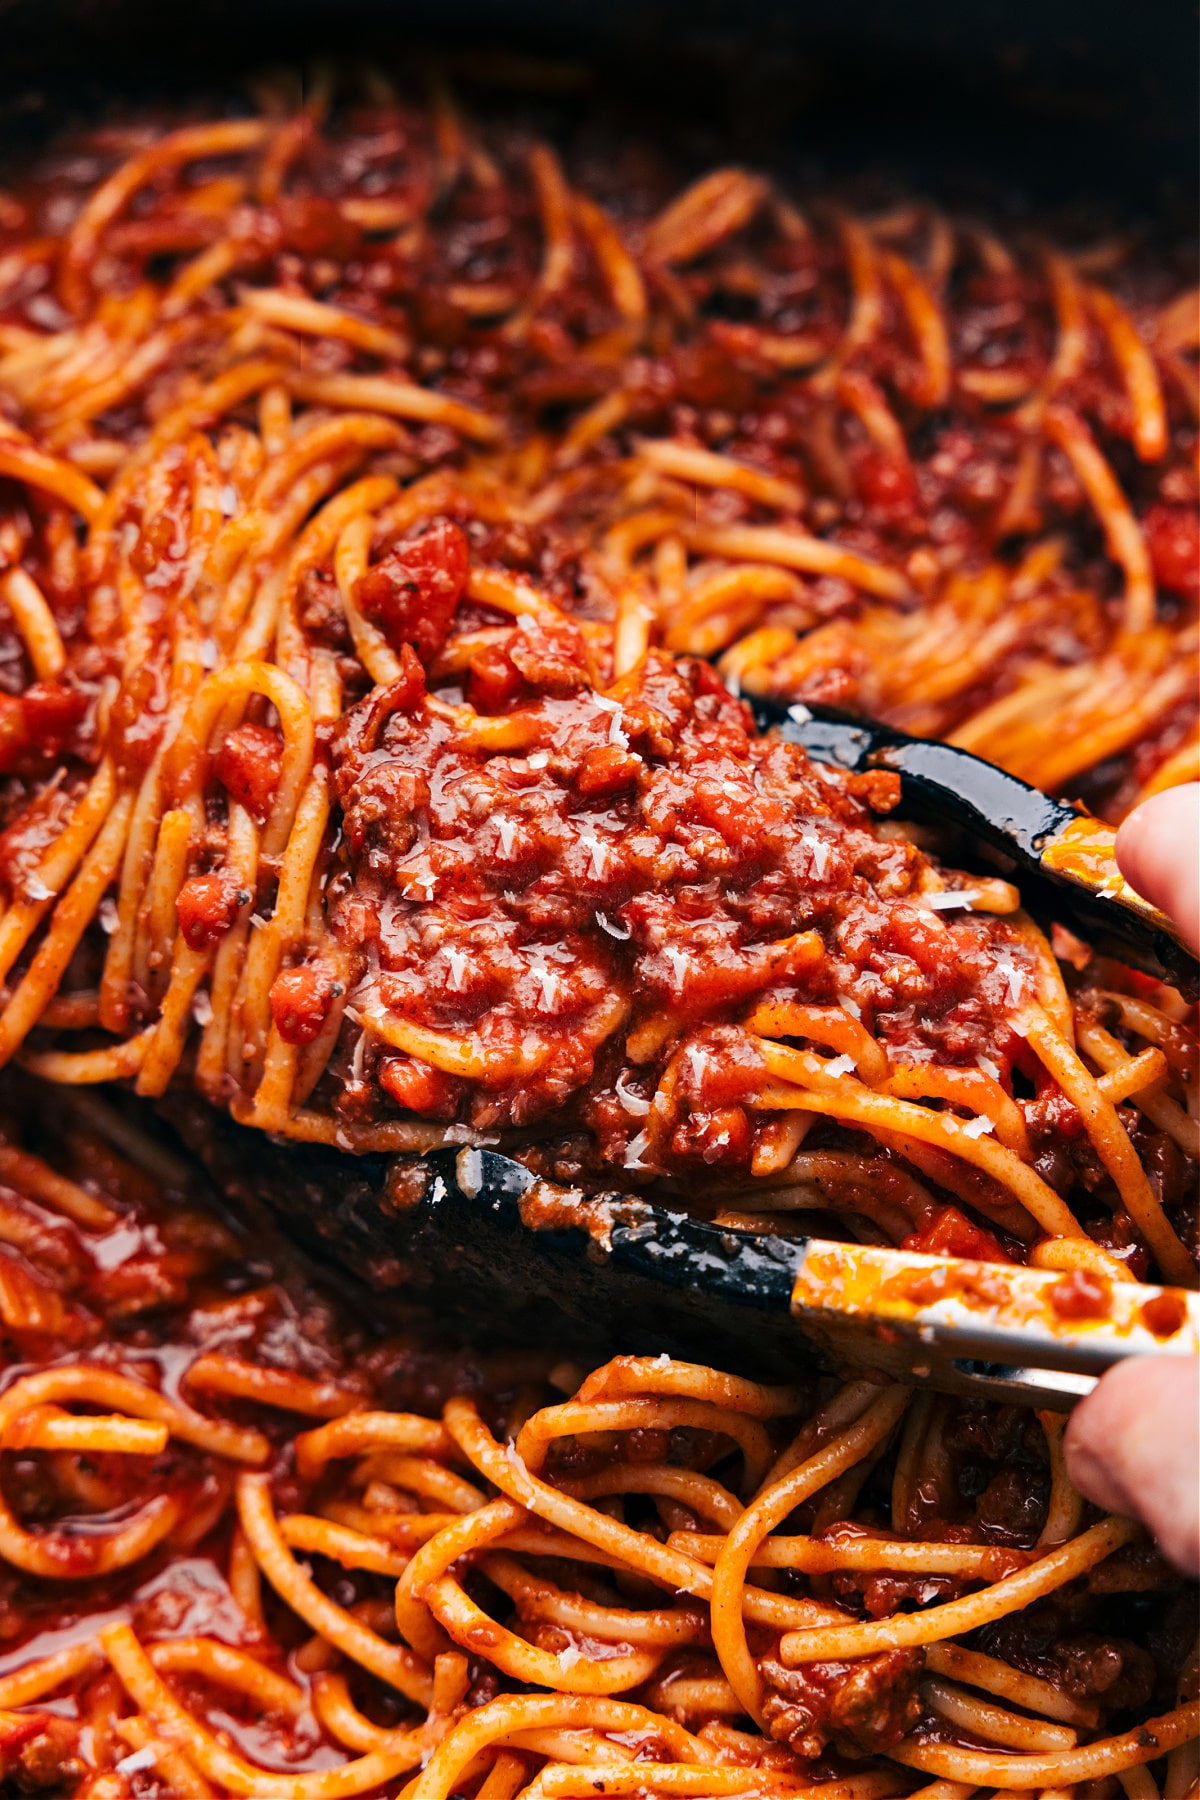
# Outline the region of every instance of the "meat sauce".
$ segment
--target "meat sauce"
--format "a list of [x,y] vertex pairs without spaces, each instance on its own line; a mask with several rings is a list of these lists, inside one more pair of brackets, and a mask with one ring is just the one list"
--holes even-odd
[[[297,130],[285,188],[272,196],[241,178],[237,158],[211,156],[167,173],[108,229],[104,280],[123,304],[221,241],[232,265],[181,309],[184,338],[202,345],[247,283],[349,311],[356,330],[303,339],[304,366],[319,377],[383,366],[506,422],[545,504],[515,508],[488,487],[453,480],[452,515],[486,559],[531,574],[572,611],[590,605],[603,533],[630,510],[623,495],[642,438],[663,439],[744,463],[751,484],[686,495],[702,525],[799,523],[825,541],[878,560],[901,580],[890,621],[841,574],[807,574],[717,635],[717,650],[764,630],[775,648],[754,664],[757,686],[873,711],[920,733],[952,734],[1041,672],[1096,668],[1097,756],[1068,775],[1115,815],[1195,731],[1195,694],[1166,680],[1164,656],[1194,657],[1197,556],[1193,342],[1179,309],[1193,275],[1190,247],[1116,232],[1097,251],[1092,218],[1008,244],[995,220],[950,217],[924,200],[819,182],[795,197],[767,175],[734,167],[701,177],[645,130],[635,136],[590,105],[536,108],[563,128],[566,176],[585,201],[547,283],[543,181],[522,111],[450,131],[435,108],[346,92],[320,125]],[[67,227],[108,172],[175,122],[154,114],[75,134],[13,171],[0,224],[0,321],[19,344],[66,327],[54,259]],[[1059,444],[1045,444],[1034,480],[1027,466],[1040,404],[1049,394],[1087,421],[1129,505],[1158,595],[1157,624],[1134,655],[1120,637],[1120,582],[1078,472]],[[35,573],[74,640],[86,614],[89,571],[59,503],[26,504],[4,481],[0,563]],[[8,704],[30,680],[15,633],[4,659],[0,768],[41,775],[59,748],[86,750],[86,732],[60,715],[96,697],[97,670],[72,665],[47,707]],[[148,355],[142,379],[122,385],[119,350],[107,346],[76,454],[140,436],[168,405],[181,371],[173,357]],[[134,566],[154,597],[169,597],[188,563],[187,494],[167,489],[140,528]],[[69,381],[17,358],[3,375],[7,413],[70,443],[61,415]],[[405,475],[460,474],[470,451],[452,424],[415,422],[404,443]],[[346,651],[345,623],[328,609],[329,570],[305,577],[304,625]],[[1001,614],[984,597],[972,643],[972,600],[954,586],[997,560],[1008,584]],[[922,620],[945,600],[939,619],[963,655],[941,664],[911,650]],[[1122,661],[1137,720],[1122,732],[1109,654]],[[1037,756],[1062,753],[1046,727],[1017,758],[1035,780]],[[130,723],[153,710],[141,666],[130,677]],[[365,604],[396,629],[406,615],[390,588]],[[494,695],[507,674],[481,659],[473,691]],[[1138,414],[1149,381],[1162,411],[1151,430]],[[112,627],[110,598],[88,621],[102,640]],[[1020,555],[1029,545],[1058,547],[1026,570]],[[581,416],[600,403],[612,412],[575,435]],[[1139,344],[1138,380],[1117,350]],[[939,367],[926,354],[931,334],[943,345]]]
[[759,1665],[769,1690],[763,1713],[771,1735],[804,1756],[818,1758],[830,1742],[852,1755],[867,1755],[900,1742],[919,1721],[921,1710],[917,1684],[925,1659],[919,1650],[894,1650],[854,1663],[817,1664],[803,1669],[788,1669],[768,1657]]
[[[810,763],[802,749],[755,735],[745,708],[704,664],[654,657],[616,700],[589,684],[583,642],[523,620],[500,647],[521,669],[521,690],[495,718],[519,720],[529,745],[519,754],[482,753],[433,711],[416,677],[376,694],[342,721],[329,746],[343,818],[341,864],[328,885],[332,934],[355,958],[354,1010],[363,1018],[393,1015],[433,1033],[472,1038],[487,1066],[468,1083],[449,1074],[435,1084],[406,1058],[368,1059],[379,1086],[347,1082],[336,1103],[346,1116],[379,1104],[379,1090],[421,1110],[485,1130],[523,1125],[568,1107],[595,1133],[604,1162],[636,1170],[635,1137],[671,1056],[676,1056],[679,1123],[642,1166],[747,1165],[755,1133],[741,1103],[766,1077],[752,1039],[731,1023],[754,1001],[779,996],[847,1009],[903,1060],[1012,1059],[1020,1044],[1011,1022],[1011,985],[1033,991],[1033,966],[1019,937],[996,917],[926,904],[947,877],[902,834],[878,827],[899,794],[893,775],[845,776]],[[276,1023],[296,1042],[314,1030],[297,970],[275,988]],[[331,984],[307,976],[317,1018]]]
[[[669,1183],[708,1198],[807,1149],[806,1191],[835,1198],[850,1180],[884,1240],[985,1258],[1019,1257],[1033,1230],[987,1161],[882,1136],[755,1099],[776,1079],[760,1039],[858,1080],[855,1056],[800,1029],[757,1030],[754,1012],[824,1010],[883,1080],[933,1067],[988,1089],[1036,1177],[1138,1274],[1151,1267],[1144,1226],[1160,1198],[1176,1237],[1194,1158],[1128,1103],[1119,1122],[1157,1186],[1134,1222],[1085,1118],[1018,1036],[1023,1003],[1066,1005],[1055,967],[999,879],[957,874],[895,818],[891,777],[838,778],[753,735],[731,687],[840,700],[934,736],[989,729],[975,747],[1057,791],[1085,779],[1115,815],[1190,743],[1195,475],[1186,261],[1164,233],[1095,247],[1074,228],[1009,247],[987,221],[818,182],[806,195],[754,168],[697,171],[656,143],[565,107],[553,143],[514,108],[493,118],[338,78],[319,120],[274,88],[182,131],[163,114],[113,120],[57,141],[17,171],[0,212],[0,775],[0,880],[17,900],[3,1053],[85,1057],[62,1072],[137,1071],[146,1092],[188,1082],[264,1129],[353,1150],[498,1137],[565,1182]],[[86,787],[112,774],[114,821],[82,883],[109,877],[81,938],[39,892],[39,868]],[[204,749],[172,749],[206,681],[230,684]],[[910,1099],[990,1138],[998,1124],[958,1087]],[[1003,736],[1030,690],[1047,701],[1019,743]],[[334,799],[316,851],[293,821],[315,817]],[[1076,945],[1071,991],[1097,974]],[[1143,1041],[1119,1021],[1121,1053]]]
[[[105,754],[126,803],[145,781],[216,649],[203,630],[171,637],[232,586],[230,540],[286,518],[250,499],[281,441],[313,425],[304,383],[384,373],[424,409],[326,470],[292,524],[348,480],[382,481],[401,509],[348,596],[328,551],[300,571],[280,631],[295,659],[328,657],[343,703],[317,737],[337,803],[318,873],[323,920],[272,969],[269,1010],[283,1044],[302,1052],[334,1030],[333,1057],[311,1100],[344,1125],[433,1119],[461,1142],[511,1134],[534,1165],[590,1182],[743,1183],[770,1130],[748,1104],[766,1079],[750,1004],[830,1007],[864,1029],[898,1066],[970,1069],[1013,1088],[1036,1168],[1080,1207],[1090,1234],[1143,1273],[1150,1257],[1068,1098],[1040,1075],[1012,1023],[1040,968],[1024,925],[944,898],[970,886],[891,821],[891,779],[834,777],[750,731],[746,711],[704,660],[773,632],[740,666],[754,685],[860,706],[934,735],[962,731],[1033,674],[1110,686],[1091,755],[1048,785],[1084,780],[1115,816],[1189,739],[1195,695],[1179,683],[1196,595],[1193,370],[1170,313],[1189,274],[1169,250],[1102,252],[1103,284],[921,205],[864,220],[819,191],[806,219],[767,177],[720,170],[675,200],[682,175],[651,149],[573,153],[567,177],[520,120],[478,135],[449,105],[422,108],[371,94],[281,124],[291,160],[169,162],[108,220],[102,255],[71,261],[70,226],[107,176],[176,121],[111,124],[55,147],[0,197],[0,580],[0,874],[11,901],[44,905],[38,872]],[[227,1221],[164,1140],[103,1100],[56,1098],[7,1076],[0,1199],[0,1397],[33,1371],[117,1372],[224,1424],[263,1433],[271,1505],[330,1523],[367,1514],[389,1557],[410,1557],[467,1464],[355,1486],[341,1464],[309,1479],[295,1441],[316,1419],[373,1408],[437,1419],[447,1398],[474,1396],[499,1442],[579,1389],[586,1373],[559,1356],[471,1349],[415,1310],[400,1337],[321,1288],[274,1236]],[[0,1679],[123,1618],[151,1648],[199,1635],[254,1656],[302,1690],[293,1716],[187,1674],[171,1678],[191,1711],[280,1782],[348,1759],[313,1702],[335,1653],[273,1590],[249,1602],[230,1459],[174,1440],[153,1456],[37,1449],[47,1419],[24,1413],[0,1448],[0,1489],[48,1567],[0,1566]],[[750,1628],[769,1739],[729,1703],[699,1604],[676,1609],[690,1647],[665,1654],[638,1694],[734,1761],[805,1784],[852,1775],[908,1734],[954,1738],[922,1684],[930,1658],[910,1651],[789,1668],[774,1629]],[[785,1523],[834,1549],[856,1531],[1029,1557],[1047,1524],[1053,1476],[1045,1426],[1028,1412],[939,1399]],[[1068,1694],[1089,1730],[1118,1730],[1174,1702],[1194,1626],[1194,1602],[1146,1544],[1134,1543],[1037,1608],[978,1632],[973,1647]],[[932,1155],[918,1165],[846,1126],[819,1122],[805,1139],[807,1192],[909,1246],[1000,1260],[1024,1254],[1021,1221],[987,1177]],[[265,857],[253,894],[232,873],[232,823],[264,828],[284,778],[282,720],[258,701],[216,743],[189,866],[156,912],[197,956],[271,922],[279,862]],[[128,1747],[135,1708],[102,1661],[41,1702],[0,1715],[0,1787],[67,1800],[172,1800],[169,1778]],[[118,488],[113,531],[90,539],[63,495],[11,474],[10,431],[51,447],[63,478],[117,483],[180,398],[266,344],[281,356],[271,403],[244,402],[162,450],[143,487]],[[649,1466],[751,1492],[743,1446],[706,1418],[559,1438],[543,1470],[551,1485]],[[1052,393],[1096,434],[1150,562],[1152,621],[1131,650],[1118,567],[1070,454],[1028,432]],[[576,1663],[597,1641],[510,1598],[479,1562],[464,1577],[489,1614],[450,1670],[451,1722],[528,1685],[492,1663],[503,1623]],[[768,570],[767,599],[723,620],[679,618],[696,587],[740,561],[720,532],[783,525],[842,572]],[[771,1576],[769,1594],[813,1596],[870,1621],[973,1590],[978,1578],[842,1568]],[[1110,286],[1161,362],[1163,443],[1153,447],[1100,318]],[[312,1551],[316,1587],[395,1646],[395,1580]],[[598,647],[631,578],[655,592],[655,648],[622,687]],[[537,1544],[528,1553],[573,1595],[636,1610],[645,1577]],[[680,1499],[628,1489],[602,1496],[607,1511],[655,1543],[715,1522]],[[1122,1113],[1172,1218],[1189,1192],[1193,1164],[1125,1107]],[[19,575],[36,580],[57,629],[64,667],[43,677],[19,614]],[[840,1389],[833,1377],[801,1390],[762,1428],[765,1467]],[[395,1687],[343,1660],[369,1735],[414,1719]],[[149,1505],[170,1528],[130,1569],[102,1573],[101,1547]],[[106,911],[71,956],[72,1006],[90,1030]],[[117,998],[111,1017],[150,1020],[171,944]],[[242,585],[251,616],[296,545],[284,532]],[[1098,986],[1089,1012],[1134,1040],[1100,989],[1130,983],[1083,952],[1076,973]],[[527,579],[542,605],[516,617],[486,603],[495,576]],[[400,670],[376,684],[359,655],[350,602]],[[950,371],[940,382],[915,320],[923,291],[942,325]],[[654,468],[647,437],[694,474],[697,455],[728,458],[719,483]],[[939,663],[911,643],[965,624],[971,654]],[[298,332],[276,321],[315,301],[341,315],[340,331]],[[1062,375],[1063,289],[1086,313]],[[529,1197],[530,1220],[560,1224],[565,1202],[547,1187]],[[1089,1277],[1059,1283],[1069,1313],[1093,1304]],[[673,1680],[700,1671],[708,1699],[672,1701]],[[1173,1070],[1190,1054],[1175,1024],[1159,1034]],[[569,244],[546,243],[560,180]],[[94,1210],[63,1216],[55,1172]],[[668,1753],[653,1730],[635,1748],[650,1763]],[[1035,778],[1055,739],[1035,732]]]
[[[539,1406],[556,1407],[585,1375],[556,1351],[491,1350],[463,1344],[431,1314],[412,1309],[400,1336],[373,1320],[361,1301],[326,1292],[273,1232],[232,1226],[215,1212],[201,1177],[125,1106],[66,1106],[11,1076],[5,1082],[0,1191],[0,1398],[25,1376],[66,1367],[123,1374],[205,1415],[265,1434],[271,1495],[278,1512],[347,1519],[387,1535],[393,1554],[411,1555],[428,1536],[423,1516],[445,1506],[441,1486],[422,1499],[377,1480],[369,1491],[349,1484],[349,1464],[336,1461],[315,1478],[297,1453],[297,1435],[332,1417],[381,1408],[435,1419],[451,1395],[474,1395],[500,1438]],[[328,1648],[265,1586],[262,1619],[247,1616],[235,1567],[234,1463],[174,1440],[157,1456],[49,1453],[26,1447],[34,1417],[8,1420],[0,1460],[0,1492],[12,1518],[54,1557],[52,1572],[0,1568],[0,1681],[125,1619],[150,1650],[198,1639],[238,1649],[299,1686],[301,1709],[284,1712],[185,1672],[171,1678],[182,1704],[269,1776],[332,1768],[351,1755],[313,1712],[314,1685],[330,1667]],[[871,1620],[943,1603],[1026,1564],[1046,1523],[1051,1469],[1038,1415],[1017,1407],[925,1397],[924,1450],[900,1487],[895,1436],[850,1487],[838,1483],[804,1503],[784,1526],[826,1547],[829,1572],[780,1575],[781,1590],[835,1604],[846,1618]],[[764,1685],[765,1738],[729,1711],[683,1700],[674,1683],[714,1674],[701,1604],[688,1601],[689,1643],[665,1655],[647,1702],[699,1732],[732,1761],[814,1783],[872,1769],[906,1735],[969,1743],[927,1702],[928,1652],[907,1650],[788,1668],[769,1629],[751,1626],[751,1648]],[[1171,1705],[1194,1631],[1194,1598],[1146,1543],[1132,1545],[1050,1599],[980,1632],[965,1645],[1049,1684],[1104,1733]],[[104,1668],[90,1665],[51,1697],[0,1717],[0,1784],[7,1795],[83,1800],[102,1773],[115,1800],[175,1800],[170,1780],[135,1758],[117,1729],[129,1706]],[[738,1449],[717,1427],[663,1424],[553,1438],[542,1478],[570,1494],[617,1472],[655,1466],[735,1484]],[[474,1627],[456,1719],[517,1686],[488,1660],[504,1626],[562,1657],[624,1651],[551,1622],[529,1595],[511,1600],[479,1571],[468,1579],[493,1623]],[[976,1577],[855,1571],[837,1566],[845,1545],[894,1538],[984,1549]],[[394,1581],[316,1553],[306,1559],[321,1592],[384,1631]],[[640,1577],[618,1590],[556,1535],[533,1565],[567,1590],[626,1609],[642,1605]],[[96,1573],[97,1548],[148,1503],[174,1507],[169,1534],[126,1570]],[[683,1501],[641,1499],[635,1480],[620,1516],[651,1537],[711,1527]],[[348,1666],[358,1707],[381,1728],[408,1724],[409,1704],[376,1675]],[[823,1377],[796,1388],[791,1411],[769,1423],[772,1455],[840,1386]],[[80,1226],[51,1204],[48,1168],[110,1217]],[[236,1378],[227,1392],[202,1373],[214,1361]],[[651,1738],[638,1752],[652,1761],[666,1752]],[[616,1358],[614,1376],[641,1361]]]

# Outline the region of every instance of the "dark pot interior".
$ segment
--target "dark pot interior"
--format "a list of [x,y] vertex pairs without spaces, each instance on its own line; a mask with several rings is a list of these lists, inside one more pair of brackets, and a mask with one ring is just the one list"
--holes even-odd
[[468,0],[190,0],[173,9],[156,0],[0,0],[4,52],[0,99],[10,149],[29,145],[70,114],[206,88],[225,91],[249,70],[321,57],[362,58],[416,74],[432,51],[469,94],[535,88],[551,129],[603,110],[665,132],[699,163],[737,155],[838,173],[880,170],[952,200],[1017,194],[1051,206],[1086,199],[1122,213],[1193,211],[1198,117],[1195,8],[1170,0],[1130,6],[1123,0],[846,0],[835,6],[808,0]]

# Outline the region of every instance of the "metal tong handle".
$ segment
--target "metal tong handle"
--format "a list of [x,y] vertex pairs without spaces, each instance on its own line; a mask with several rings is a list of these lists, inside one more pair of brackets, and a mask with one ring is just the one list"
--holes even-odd
[[474,1224],[496,1268],[515,1238],[526,1260],[536,1254],[548,1291],[602,1318],[632,1297],[666,1341],[681,1329],[728,1328],[730,1335],[768,1334],[776,1342],[795,1329],[833,1363],[866,1366],[945,1391],[1066,1409],[1114,1362],[1139,1353],[1195,1354],[1200,1345],[1200,1296],[1181,1290],[1091,1279],[1083,1285],[1071,1274],[803,1238],[789,1239],[726,1229],[629,1195],[586,1195],[541,1181],[522,1165],[488,1148],[434,1151],[424,1159],[428,1179],[421,1206]]

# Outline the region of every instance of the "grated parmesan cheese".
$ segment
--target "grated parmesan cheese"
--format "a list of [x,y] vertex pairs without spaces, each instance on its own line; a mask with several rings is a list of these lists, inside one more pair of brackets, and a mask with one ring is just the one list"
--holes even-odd
[[540,988],[542,1006],[549,1011],[557,1010],[560,986],[559,978],[552,970],[542,967],[536,973]]
[[828,867],[831,854],[829,846],[813,831],[803,831],[800,842],[809,850],[813,863],[813,874],[818,881],[823,879]]
[[590,854],[591,875],[597,880],[603,877],[607,859],[607,845],[594,832],[585,832],[580,835],[580,842]]
[[148,1770],[156,1766],[158,1759],[158,1750],[154,1745],[148,1744],[123,1758],[114,1765],[114,1772],[123,1776],[128,1776]]
[[505,1444],[505,1458],[511,1468],[519,1483],[526,1485],[530,1483],[529,1471],[518,1451],[514,1440],[510,1439]]
[[921,897],[928,908],[936,912],[970,908],[980,897],[980,891],[973,889],[946,889],[925,894]]
[[628,735],[623,728],[623,708],[618,706],[611,716],[607,740],[609,745],[624,749],[628,747],[629,741]]
[[673,984],[677,992],[681,990],[689,965],[689,960],[685,953],[669,947],[664,953],[672,968],[674,980]]
[[995,964],[996,971],[1003,976],[1007,983],[1007,998],[1010,1005],[1018,1005],[1024,996],[1025,990],[1025,975],[1010,958],[998,957]]
[[651,1102],[643,1096],[632,1093],[625,1085],[627,1071],[623,1070],[615,1083],[614,1090],[620,1104],[626,1113],[635,1117],[643,1117],[649,1114],[651,1107]]
[[643,1131],[637,1134],[629,1143],[626,1149],[623,1165],[627,1170],[642,1170],[649,1166],[641,1160],[643,1153],[649,1148],[647,1132]]
[[[462,1151],[456,1160],[456,1174],[459,1187],[468,1198],[475,1198],[482,1191],[484,1180],[483,1159],[478,1148],[472,1147]],[[449,1139],[450,1133],[445,1135]]]

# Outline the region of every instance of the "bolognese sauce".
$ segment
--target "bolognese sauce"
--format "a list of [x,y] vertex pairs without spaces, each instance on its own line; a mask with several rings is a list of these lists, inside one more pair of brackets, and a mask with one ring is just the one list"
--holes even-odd
[[[588,1373],[557,1352],[473,1349],[416,1315],[398,1337],[315,1284],[280,1240],[221,1220],[197,1174],[126,1106],[7,1082],[0,1159],[0,1780],[6,1793],[70,1800],[157,1800],[255,1794],[285,1800],[496,1792],[756,1793],[881,1800],[947,1781],[1014,1789],[1049,1782],[1097,1794],[1155,1776],[1170,1793],[1187,1778],[1195,1713],[1194,1598],[1131,1525],[1097,1515],[1068,1486],[1055,1416],[820,1376],[777,1388],[668,1357],[619,1357]],[[803,1638],[851,1630],[864,1642],[812,1658]]]
[[[397,418],[390,458],[405,478],[441,471],[440,503],[497,562],[537,575],[572,602],[615,577],[644,579],[669,648],[727,656],[727,669],[755,689],[833,700],[966,745],[1055,790],[1089,781],[1092,799],[1120,813],[1146,786],[1195,773],[1196,441],[1196,306],[1188,252],[1128,234],[1058,242],[1031,222],[1012,231],[984,214],[953,216],[911,195],[867,206],[829,188],[800,194],[766,173],[731,166],[687,180],[651,141],[598,144],[585,118],[566,161],[517,119],[479,126],[446,97],[428,109],[320,86],[298,112],[273,90],[264,116],[110,123],[15,171],[0,224],[0,385],[14,434],[0,457],[8,479],[38,478],[36,518],[11,520],[9,554],[76,623],[82,611],[69,511],[90,515],[123,461],[122,445],[169,411],[181,382],[244,361],[225,388],[231,408],[285,388],[296,405]],[[161,590],[185,557],[189,529],[164,468],[152,526],[142,529],[133,563]],[[46,733],[12,713],[13,751]],[[249,371],[278,362],[276,386]]]
[[[1178,591],[1194,427],[1185,422],[1191,351],[1171,261],[1019,245],[923,204],[862,217],[828,195],[806,209],[766,174],[719,169],[671,196],[653,157],[612,207],[608,182],[520,129],[348,96],[172,129],[106,127],[20,182],[4,215],[3,473],[10,731],[1,865],[11,903],[0,925],[0,1055],[65,1084],[127,1078],[149,1099],[183,1082],[249,1123],[297,1141],[399,1153],[496,1133],[552,1176],[689,1185],[724,1207],[738,1182],[855,1196],[857,1230],[1010,1256],[1069,1239],[1099,1268],[1193,1279],[1186,1197],[1199,1146],[1174,1041],[1187,1009],[1070,945],[1063,965],[999,876],[958,873],[891,816],[891,777],[839,777],[752,733],[732,686],[832,694],[961,740],[968,697],[1019,734],[1033,704],[1050,788],[1058,752],[1085,743],[1135,757],[1188,726],[1190,600]],[[891,672],[907,712],[855,681]],[[1054,711],[1078,690],[1094,731]],[[1122,738],[1099,717],[1111,676]]]
[[1195,771],[1196,306],[1174,251],[1126,239],[1054,241],[910,199],[882,206],[740,168],[676,172],[652,150],[552,146],[519,119],[481,125],[443,91],[427,106],[335,76],[295,104],[268,81],[254,107],[101,122],[22,168],[0,208],[0,1063],[13,1062],[0,1155],[0,1784],[84,1800],[260,1795],[266,1800],[554,1800],[584,1793],[955,1800],[974,1789],[1181,1800],[1194,1781],[1195,1669],[1186,1594],[1133,1524],[1091,1510],[1066,1480],[1058,1418],[831,1376],[779,1388],[661,1354],[578,1368],[563,1354],[473,1352],[415,1317],[401,1339],[313,1287],[284,1245],[215,1217],[187,1168],[105,1083],[155,1099],[185,1087],[288,1143],[394,1155],[495,1138],[553,1183],[666,1187],[735,1230],[791,1230],[798,1208],[830,1234],[1053,1269],[1068,1313],[1118,1281],[1194,1282],[1195,1039],[1181,998],[1030,922],[1007,881],[957,864],[894,815],[890,778],[836,776],[750,729],[738,690],[838,701],[967,745],[1055,792],[1082,787],[1111,814]]

